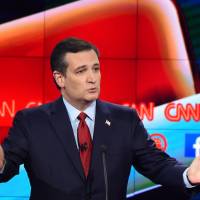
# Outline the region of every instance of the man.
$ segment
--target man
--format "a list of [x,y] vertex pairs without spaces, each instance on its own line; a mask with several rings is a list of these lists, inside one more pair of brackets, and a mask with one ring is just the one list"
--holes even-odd
[[196,158],[188,169],[178,163],[175,159],[171,158],[165,153],[157,149],[147,133],[135,110],[112,104],[103,102],[99,100],[101,74],[98,56],[98,51],[95,46],[85,41],[73,38],[69,38],[60,42],[54,49],[51,56],[51,66],[53,75],[55,82],[61,93],[62,97],[51,103],[43,105],[37,108],[20,111],[16,115],[8,136],[0,149],[0,167],[1,171],[0,178],[1,182],[8,180],[18,173],[19,169],[19,165],[23,163],[27,171],[31,186],[31,200],[84,200],[88,199],[95,200],[100,200],[107,199],[106,194],[109,200],[121,200],[126,198],[126,193],[127,183],[130,171],[132,165],[141,173],[157,183],[169,186],[185,187],[200,183],[200,159]]

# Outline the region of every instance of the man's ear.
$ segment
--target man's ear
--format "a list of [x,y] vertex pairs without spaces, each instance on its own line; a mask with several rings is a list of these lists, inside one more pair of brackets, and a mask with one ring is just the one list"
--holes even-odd
[[60,88],[63,88],[64,86],[64,76],[61,72],[55,71],[53,71],[53,76],[55,81]]

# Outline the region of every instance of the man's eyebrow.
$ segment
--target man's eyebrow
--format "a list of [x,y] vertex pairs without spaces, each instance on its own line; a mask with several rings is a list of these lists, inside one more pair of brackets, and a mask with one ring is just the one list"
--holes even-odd
[[99,66],[100,64],[101,63],[97,63],[93,64],[93,66]]
[[83,69],[87,67],[86,65],[80,65],[82,66],[78,66],[75,70],[78,70]]
[[[83,69],[87,67],[87,65],[80,65],[82,66],[78,66],[75,70],[79,70]],[[100,66],[100,63],[94,63],[93,66]]]

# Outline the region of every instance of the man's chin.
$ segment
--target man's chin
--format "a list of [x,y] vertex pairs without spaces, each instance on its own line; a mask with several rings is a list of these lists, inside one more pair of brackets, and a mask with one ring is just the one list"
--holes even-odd
[[90,102],[94,101],[98,99],[99,95],[92,95],[88,96],[85,100],[89,102]]

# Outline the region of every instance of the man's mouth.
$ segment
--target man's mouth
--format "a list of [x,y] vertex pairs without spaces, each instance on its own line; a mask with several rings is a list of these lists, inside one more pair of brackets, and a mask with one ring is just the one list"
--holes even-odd
[[93,93],[97,92],[97,88],[95,87],[96,88],[92,88],[88,89],[89,93]]

